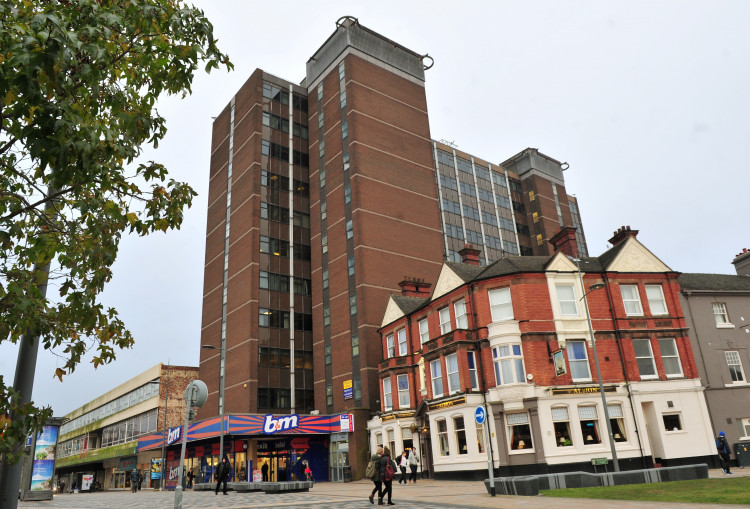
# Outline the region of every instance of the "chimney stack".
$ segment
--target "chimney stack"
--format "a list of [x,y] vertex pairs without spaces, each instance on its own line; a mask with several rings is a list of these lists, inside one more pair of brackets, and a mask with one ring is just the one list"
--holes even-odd
[[457,253],[462,257],[462,261],[464,264],[475,265],[477,266],[480,265],[479,260],[479,256],[481,251],[474,248],[470,245],[467,244],[463,249]]
[[631,230],[631,228],[628,224],[628,226],[621,226],[618,230],[613,233],[613,237],[609,241],[613,246],[613,247],[630,237],[636,238],[640,230]]
[[742,252],[737,255],[732,262],[734,264],[737,275],[750,276],[750,252],[747,248],[743,248]]
[[579,258],[579,253],[575,235],[576,227],[570,226],[565,226],[560,229],[558,233],[553,236],[549,241],[554,247],[555,252],[561,252],[573,258]]
[[405,276],[403,280],[399,284],[403,296],[426,298],[430,297],[430,291],[431,283],[426,283],[423,279],[413,278]]

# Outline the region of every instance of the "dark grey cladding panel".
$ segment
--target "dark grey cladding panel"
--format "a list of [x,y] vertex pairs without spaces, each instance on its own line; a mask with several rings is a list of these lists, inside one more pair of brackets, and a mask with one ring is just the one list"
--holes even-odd
[[421,58],[413,52],[358,24],[350,24],[348,21],[338,27],[336,31],[310,59],[307,63],[307,71],[306,84],[313,84],[337,58],[349,47],[354,48],[424,82],[424,68]]

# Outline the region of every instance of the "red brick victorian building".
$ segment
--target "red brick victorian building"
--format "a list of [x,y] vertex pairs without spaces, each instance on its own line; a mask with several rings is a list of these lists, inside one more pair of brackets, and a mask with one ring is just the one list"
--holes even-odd
[[[619,229],[610,241],[614,246],[599,257],[578,257],[573,228],[565,228],[551,240],[558,252],[551,256],[507,256],[488,266],[478,266],[479,251],[469,248],[462,250],[464,263],[445,263],[431,295],[431,285],[420,280],[404,280],[401,294],[390,297],[381,330],[384,361],[379,365],[381,413],[367,423],[372,447],[387,445],[397,454],[411,444],[421,449],[424,467],[438,478],[485,477],[489,454],[501,475],[592,469],[591,458],[612,456],[585,306],[588,302],[615,447],[622,469],[704,462],[715,455],[711,425],[680,302],[678,276],[636,239],[637,230]],[[490,440],[486,443],[483,427],[475,423],[474,410],[483,405],[488,413]]]

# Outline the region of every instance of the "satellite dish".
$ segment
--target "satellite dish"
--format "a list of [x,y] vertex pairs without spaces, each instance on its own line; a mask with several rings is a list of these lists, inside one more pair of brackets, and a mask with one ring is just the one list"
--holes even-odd
[[192,380],[188,386],[185,393],[185,400],[189,407],[195,407],[199,408],[203,406],[207,400],[208,392],[206,384],[200,380]]

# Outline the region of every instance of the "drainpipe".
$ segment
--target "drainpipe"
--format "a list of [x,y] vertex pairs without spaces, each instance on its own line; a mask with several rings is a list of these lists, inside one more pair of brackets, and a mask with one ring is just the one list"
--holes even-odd
[[616,315],[614,311],[613,302],[609,286],[609,280],[606,273],[602,273],[605,284],[605,288],[611,315],[613,322],[614,331],[624,378],[625,379],[627,392],[631,408],[631,412],[634,422],[636,434],[638,442],[642,465],[644,469],[648,468],[645,459],[644,452],[637,420],[630,383],[626,367],[624,353],[622,347],[621,338]]

